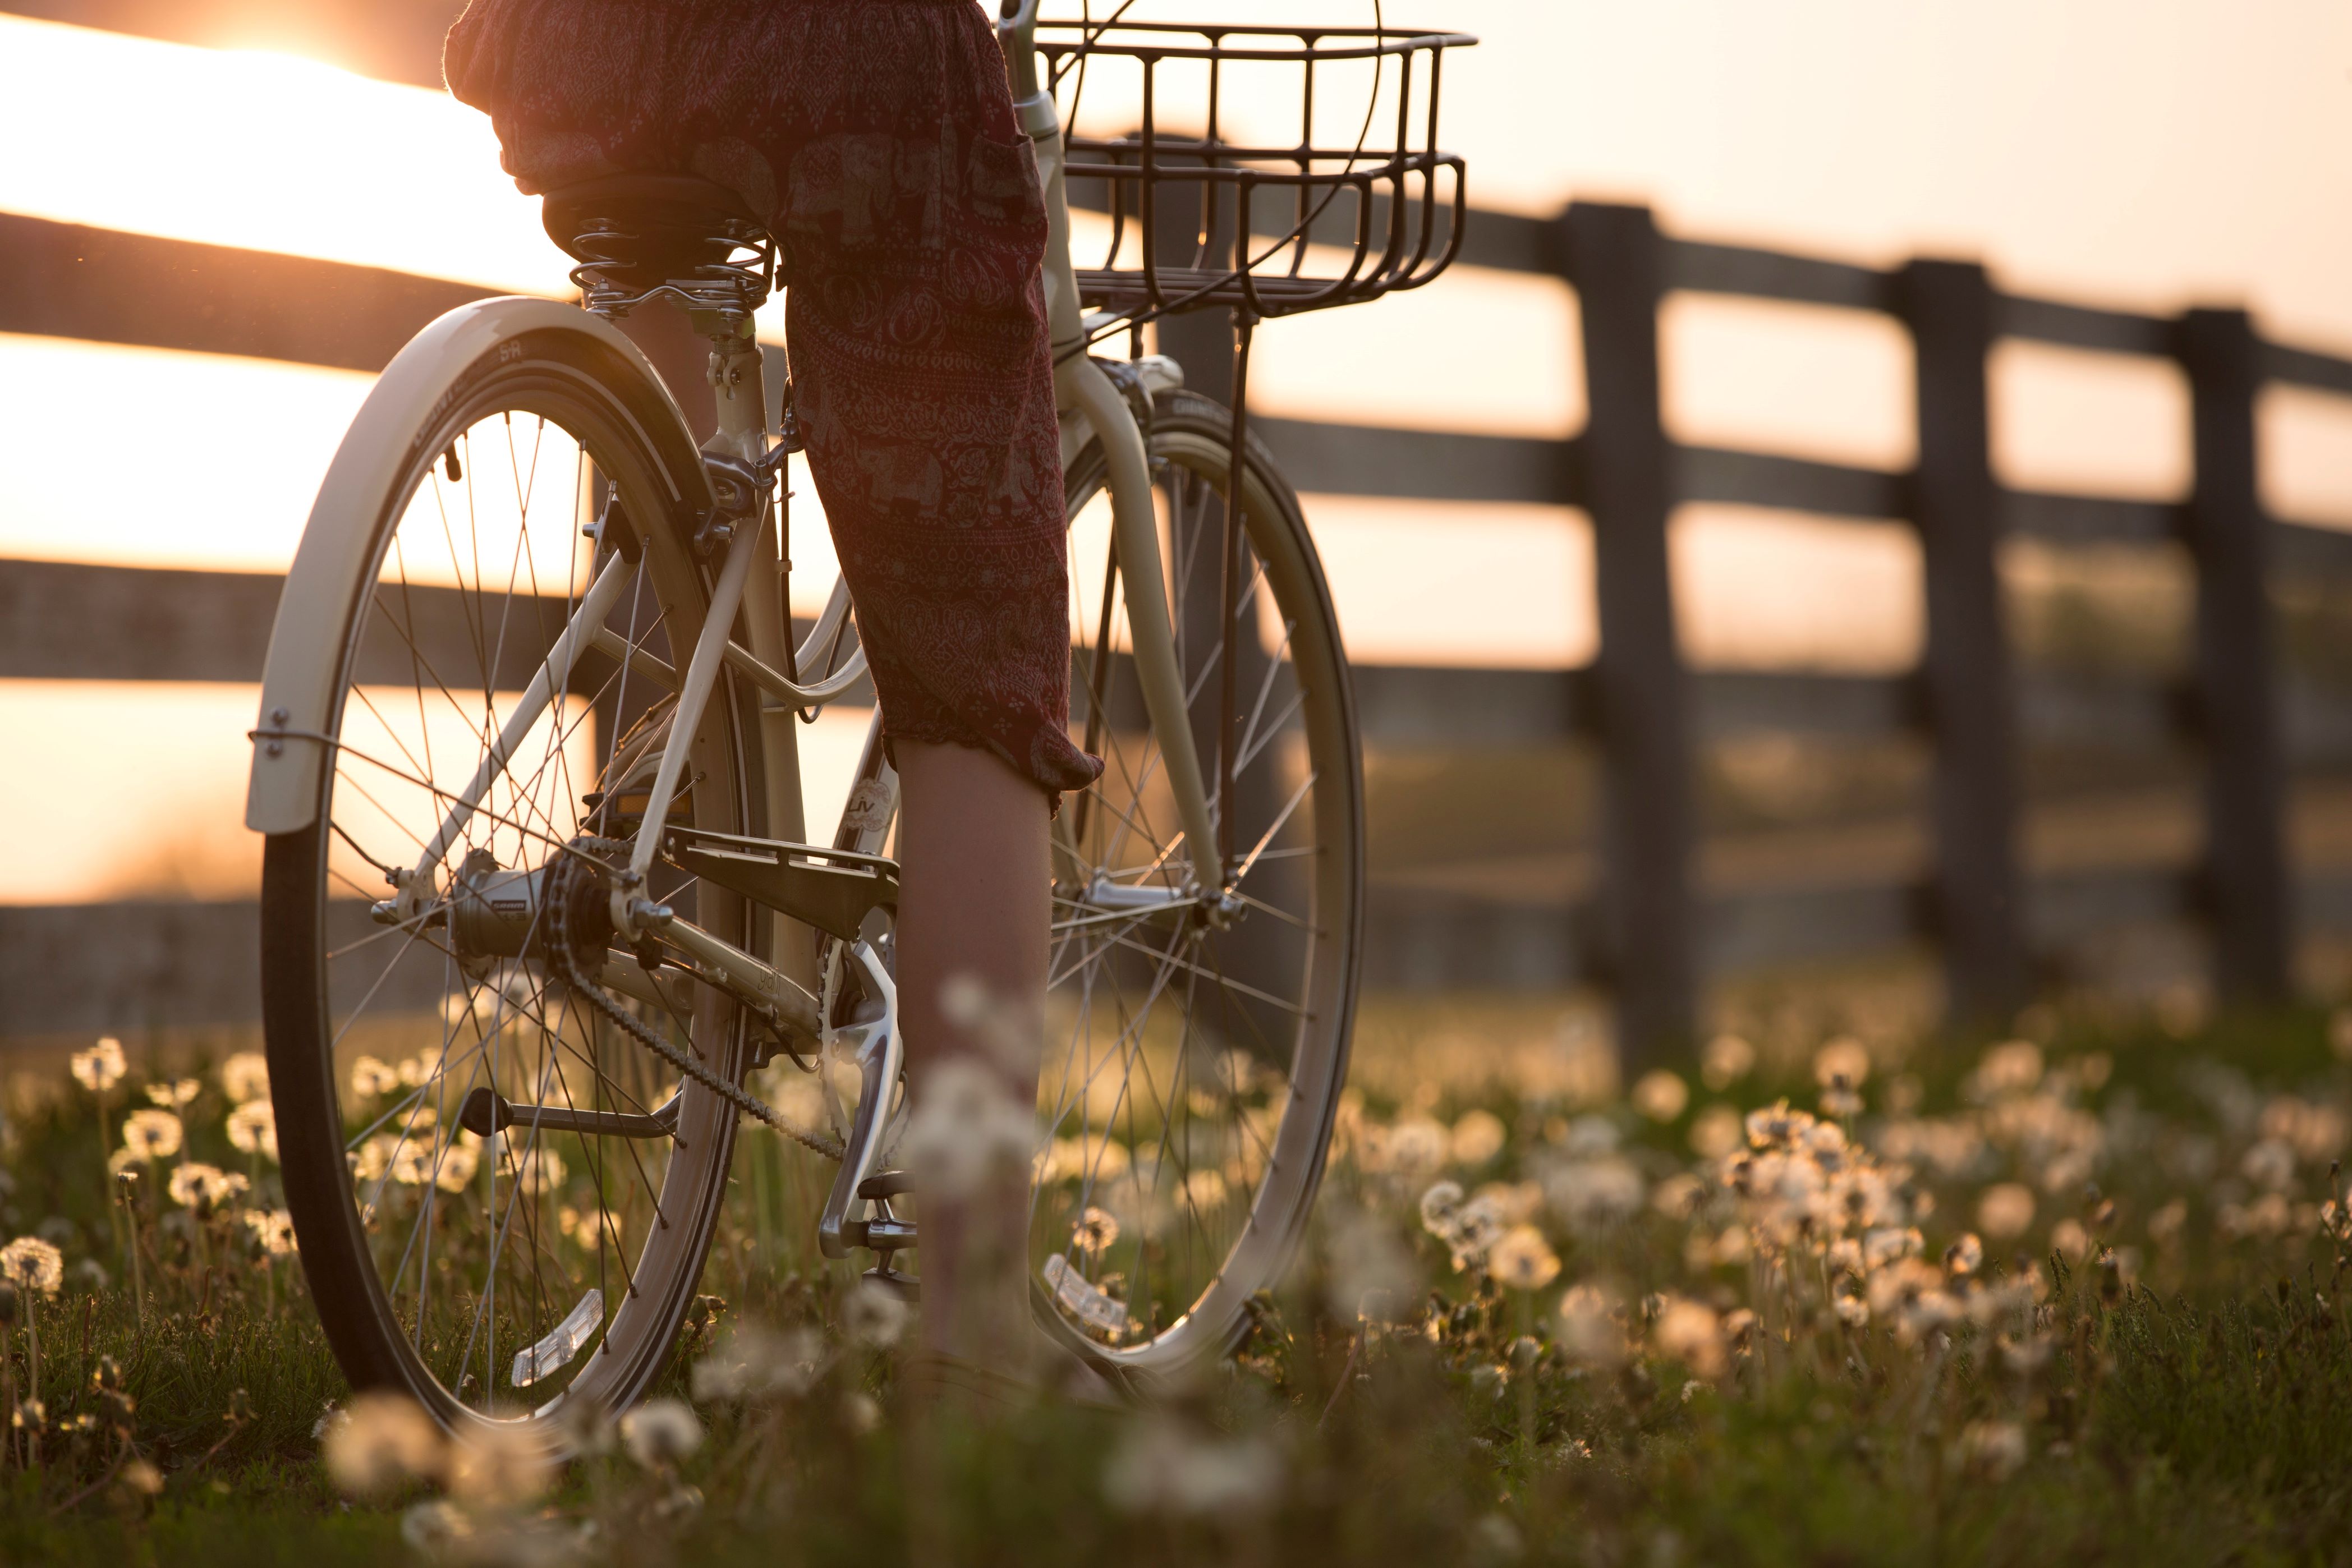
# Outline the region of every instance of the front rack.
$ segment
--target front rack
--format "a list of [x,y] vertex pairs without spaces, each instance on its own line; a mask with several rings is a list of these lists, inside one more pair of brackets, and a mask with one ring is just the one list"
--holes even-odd
[[[1452,262],[1461,242],[1466,199],[1462,159],[1436,149],[1443,51],[1476,43],[1469,35],[1406,29],[1040,21],[1036,45],[1065,125],[1070,205],[1108,215],[1108,239],[1098,266],[1076,269],[1081,303],[1119,323],[1219,306],[1247,320],[1350,304],[1428,283]],[[1271,120],[1297,126],[1296,141],[1278,141]],[[1092,121],[1122,128],[1115,134],[1089,133]]]

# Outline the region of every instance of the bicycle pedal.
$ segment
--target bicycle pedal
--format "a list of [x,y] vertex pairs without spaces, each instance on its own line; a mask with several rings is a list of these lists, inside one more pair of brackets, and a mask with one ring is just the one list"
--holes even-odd
[[863,1280],[886,1290],[901,1301],[909,1303],[919,1301],[919,1281],[915,1279],[878,1267],[864,1272]]
[[856,1190],[856,1196],[860,1198],[877,1201],[892,1198],[913,1191],[914,1182],[911,1174],[904,1171],[883,1171],[875,1173],[861,1182]]

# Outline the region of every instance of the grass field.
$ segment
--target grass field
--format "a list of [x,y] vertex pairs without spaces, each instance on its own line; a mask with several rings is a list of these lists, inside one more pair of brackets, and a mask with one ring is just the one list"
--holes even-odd
[[[731,1222],[706,1279],[712,1312],[680,1347],[667,1396],[691,1413],[590,1436],[601,1452],[552,1478],[451,1459],[384,1412],[352,1404],[272,1225],[276,1175],[234,1103],[262,1092],[240,1061],[163,1080],[163,1108],[136,1068],[101,1097],[66,1077],[17,1089],[0,1150],[0,1237],[47,1242],[5,1253],[28,1278],[6,1329],[13,1424],[0,1476],[0,1562],[189,1564],[404,1562],[824,1563],[2328,1563],[2352,1560],[2352,1345],[2340,1299],[2349,1235],[2335,1163],[2352,1136],[2352,1030],[2321,1015],[2223,1021],[2035,1010],[2016,1040],[1939,1044],[1783,1014],[1713,1043],[1689,1071],[1620,1083],[1594,1033],[1541,1005],[1465,1002],[1373,1009],[1312,1248],[1226,1374],[1135,1415],[1045,1404],[989,1430],[910,1435],[893,1397],[893,1350],[840,1330],[846,1274],[815,1264],[801,1227]],[[140,1207],[110,1207],[105,1163],[133,1109],[173,1115],[181,1145],[140,1165]],[[811,1203],[815,1173],[765,1145],[745,1195]],[[751,1397],[693,1368],[751,1352],[785,1367]],[[342,1410],[337,1475],[320,1459],[331,1405]]]

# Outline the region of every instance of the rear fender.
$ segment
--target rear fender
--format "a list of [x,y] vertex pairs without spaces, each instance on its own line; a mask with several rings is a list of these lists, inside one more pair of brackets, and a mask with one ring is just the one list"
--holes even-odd
[[387,366],[363,402],[322,481],[281,594],[265,667],[245,819],[249,830],[272,835],[308,828],[319,815],[327,735],[335,720],[341,661],[320,655],[346,628],[404,498],[394,490],[448,413],[481,380],[526,355],[526,334],[572,333],[594,344],[621,374],[641,376],[644,385],[623,401],[660,462],[678,517],[702,517],[711,506],[707,478],[682,413],[644,354],[611,324],[572,305],[542,298],[503,297],[473,302],[445,314],[414,338]]

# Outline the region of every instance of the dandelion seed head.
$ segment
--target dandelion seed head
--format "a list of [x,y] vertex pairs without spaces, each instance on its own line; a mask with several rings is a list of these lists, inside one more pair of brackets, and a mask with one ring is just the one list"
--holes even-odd
[[491,1423],[471,1427],[463,1439],[448,1446],[445,1475],[452,1495],[464,1501],[498,1507],[511,1506],[539,1497],[554,1476],[553,1457],[541,1437],[509,1425]]
[[1680,1117],[1689,1102],[1689,1087],[1679,1075],[1663,1068],[1647,1072],[1636,1081],[1632,1089],[1630,1098],[1634,1109],[1646,1119],[1662,1124],[1674,1122]]
[[1641,1212],[1649,1190],[1640,1170],[1622,1155],[1612,1153],[1595,1157],[1555,1162],[1543,1171],[1541,1180],[1547,1201],[1570,1229],[1582,1236],[1608,1231]]
[[2032,1225],[2038,1203],[2032,1189],[2020,1183],[2000,1183],[1985,1190],[1979,1198],[1976,1214],[1979,1230],[1997,1241],[2006,1241],[2023,1235]]
[[1701,1076],[1709,1088],[1719,1092],[1745,1077],[1754,1067],[1757,1058],[1754,1047],[1745,1039],[1737,1034],[1717,1034],[1708,1041],[1702,1053]]
[[257,1247],[267,1255],[273,1258],[294,1254],[297,1247],[290,1214],[284,1209],[271,1210],[247,1208],[240,1217]]
[[1745,1134],[1740,1113],[1731,1106],[1718,1103],[1706,1107],[1694,1118],[1688,1136],[1688,1142],[1694,1153],[1706,1159],[1719,1160],[1733,1155],[1745,1144]]
[[1626,1330],[1618,1316],[1618,1301],[1598,1285],[1589,1282],[1571,1287],[1564,1294],[1558,1310],[1559,1344],[1571,1360],[1591,1364],[1610,1365],[1624,1360],[1626,1350]]
[[354,1061],[351,1074],[351,1090],[355,1098],[363,1102],[373,1100],[400,1088],[399,1071],[373,1055],[362,1055]]
[[93,1092],[103,1092],[114,1087],[126,1073],[126,1062],[121,1041],[109,1035],[100,1039],[89,1049],[73,1053],[70,1061],[72,1075],[84,1088]]
[[2029,1454],[2026,1435],[2021,1424],[2010,1421],[1980,1421],[1969,1424],[1961,1433],[1958,1452],[1963,1469],[1971,1475],[1996,1483],[2006,1479],[2023,1465]]
[[214,1209],[247,1189],[248,1180],[243,1174],[226,1172],[206,1163],[189,1161],[175,1167],[167,1182],[167,1191],[174,1202],[184,1207]]
[[134,1159],[144,1162],[168,1157],[177,1153],[183,1145],[184,1132],[180,1117],[167,1111],[149,1109],[131,1112],[126,1118],[121,1131],[123,1149]]
[[1489,1164],[1501,1153],[1507,1141],[1507,1130],[1500,1118],[1485,1109],[1472,1109],[1454,1122],[1449,1135],[1450,1155],[1454,1165],[1473,1170]]
[[450,1556],[470,1542],[475,1533],[474,1522],[463,1510],[448,1500],[437,1499],[416,1502],[402,1513],[400,1531],[404,1542],[427,1560],[439,1561]]
[[676,1465],[698,1450],[705,1437],[702,1425],[690,1407],[673,1397],[653,1399],[622,1416],[617,1427],[623,1448],[642,1469],[657,1469]]
[[[751,1322],[730,1324],[709,1353],[694,1365],[689,1378],[696,1400],[753,1403],[801,1396],[812,1387],[824,1370],[825,1349],[822,1334],[805,1326],[780,1332]],[[625,1421],[622,1436],[625,1445],[629,1441]]]
[[1124,1513],[1225,1520],[1260,1513],[1278,1497],[1284,1473],[1281,1452],[1264,1436],[1230,1438],[1192,1429],[1172,1416],[1154,1415],[1133,1421],[1113,1454],[1102,1482],[1107,1500]]
[[2288,1144],[2279,1138],[2264,1138],[2250,1146],[2241,1160],[2241,1173],[2256,1186],[2275,1192],[2283,1192],[2294,1186],[2295,1172],[2295,1153]]
[[1652,1343],[1662,1356],[1681,1362],[1699,1376],[1711,1379],[1723,1374],[1727,1361],[1720,1320],[1715,1311],[1703,1303],[1682,1297],[1668,1298],[1656,1314],[1650,1332]]
[[0,1249],[0,1278],[12,1283],[21,1291],[53,1299],[58,1295],[64,1279],[63,1255],[57,1246],[37,1236],[20,1237]]
[[1100,1253],[1116,1243],[1120,1233],[1119,1222],[1112,1213],[1098,1207],[1088,1206],[1073,1227],[1073,1246],[1087,1253]]
[[364,1498],[381,1495],[415,1479],[431,1479],[441,1473],[446,1452],[443,1434],[419,1405],[406,1396],[378,1391],[361,1394],[346,1407],[322,1419],[324,1460],[336,1485],[347,1494]]
[[1451,1155],[1451,1130],[1430,1116],[1415,1114],[1404,1117],[1390,1127],[1370,1129],[1370,1135],[1360,1161],[1367,1170],[1392,1174],[1407,1182],[1425,1178],[1444,1166]]
[[1560,1261],[1539,1229],[1530,1225],[1519,1225],[1509,1229],[1487,1250],[1486,1266],[1490,1276],[1497,1282],[1513,1289],[1533,1291],[1548,1285],[1560,1273]]
[[887,1349],[896,1344],[903,1335],[911,1315],[908,1303],[887,1287],[862,1281],[844,1302],[843,1322],[844,1331],[856,1342],[877,1349]]
[[257,1101],[266,1101],[269,1094],[269,1082],[266,1055],[254,1051],[231,1054],[221,1063],[220,1073],[224,1092],[232,1103],[241,1105]]
[[226,1119],[226,1134],[233,1146],[247,1154],[260,1154],[276,1164],[278,1155],[274,1112],[270,1100],[261,1098],[247,1100],[235,1108]]
[[1034,1107],[1022,1105],[1007,1092],[1002,1076],[984,1062],[961,1056],[934,1068],[900,1145],[905,1163],[922,1176],[926,1189],[951,1197],[970,1193],[999,1173],[1034,1166],[1038,1140]]
[[2041,1082],[2044,1070],[2044,1058],[2041,1047],[2030,1040],[2014,1040],[1990,1046],[1968,1082],[1970,1097],[1984,1101],[2029,1092]]
[[441,1146],[434,1183],[440,1191],[457,1193],[466,1190],[478,1168],[479,1160],[478,1143],[471,1144],[462,1139]]
[[1804,1134],[1816,1124],[1811,1113],[1791,1109],[1784,1098],[1773,1105],[1749,1113],[1744,1123],[1750,1147],[1759,1151],[1785,1151],[1798,1146]]
[[1454,1270],[1485,1267],[1489,1251],[1508,1229],[1499,1205],[1488,1197],[1473,1197],[1454,1210],[1446,1228],[1439,1237],[1449,1246]]
[[1852,1036],[1843,1036],[1828,1041],[1813,1055],[1812,1069],[1816,1083],[1823,1089],[1837,1088],[1842,1081],[1845,1090],[1857,1090],[1870,1076],[1873,1062],[1868,1050],[1860,1040]]

